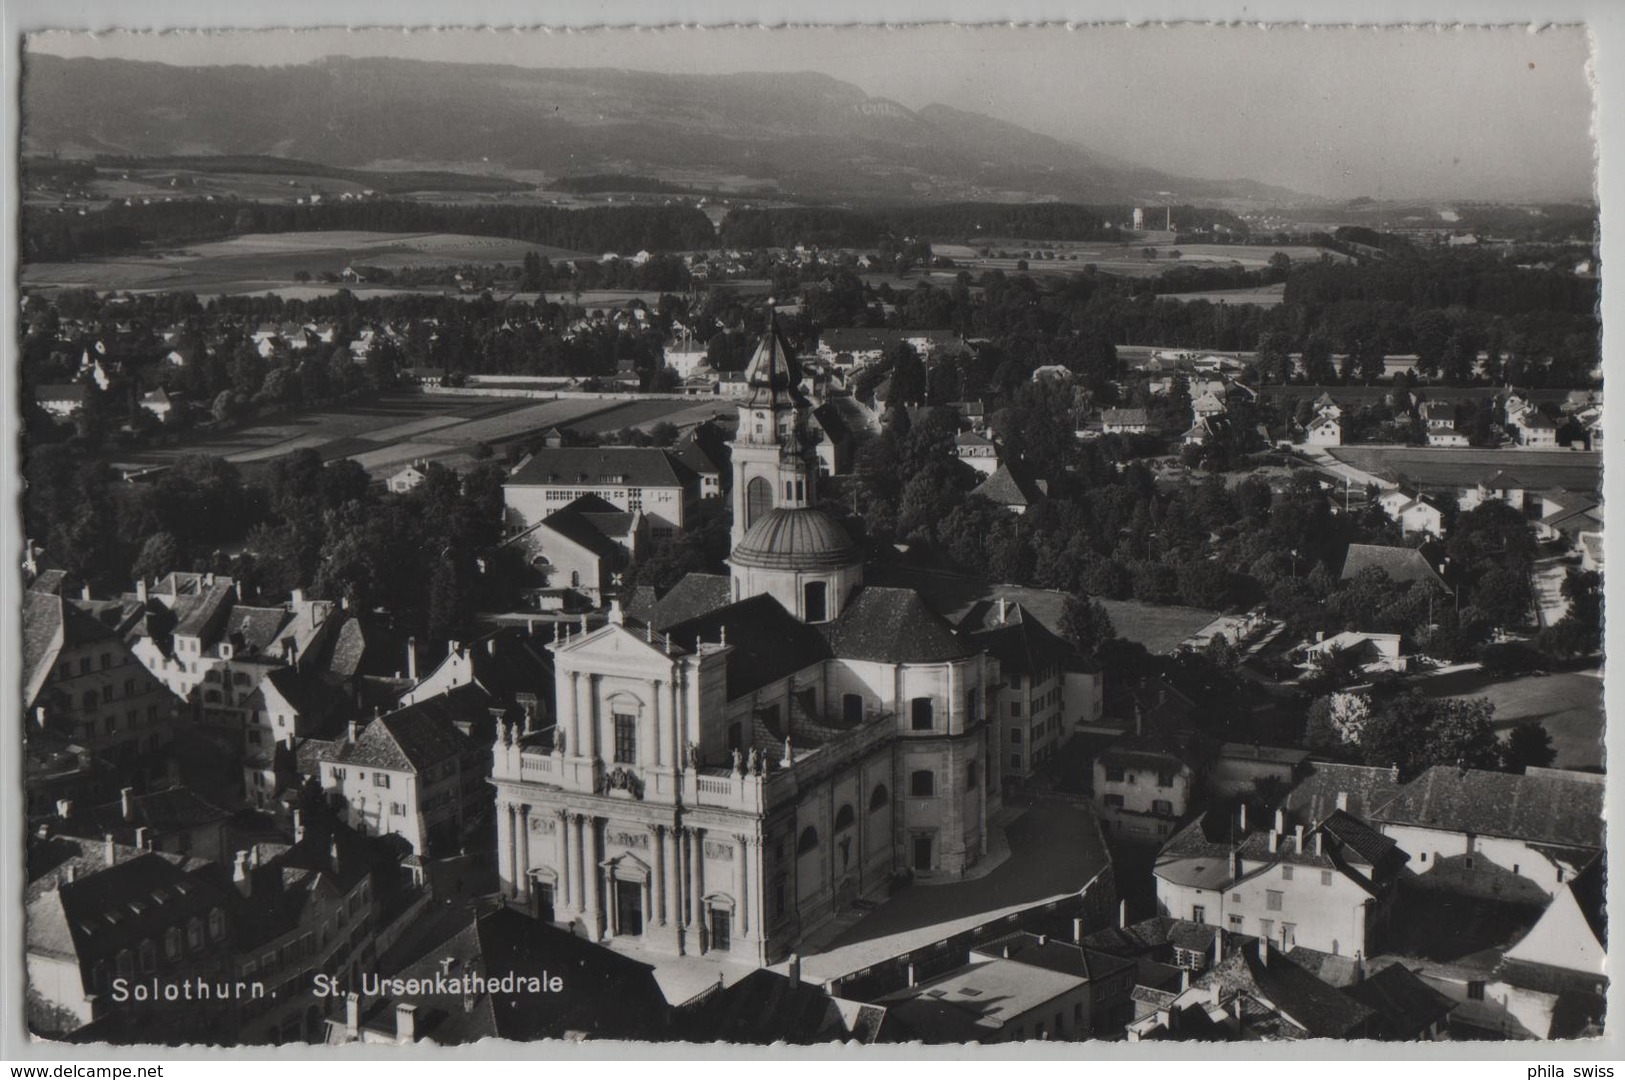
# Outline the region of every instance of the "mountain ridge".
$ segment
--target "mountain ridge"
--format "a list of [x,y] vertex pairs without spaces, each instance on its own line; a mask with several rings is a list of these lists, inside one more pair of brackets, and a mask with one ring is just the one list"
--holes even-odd
[[265,154],[357,168],[381,161],[469,164],[552,176],[591,173],[732,175],[774,186],[788,195],[875,200],[1039,199],[1102,202],[1201,198],[1295,196],[1253,181],[1198,181],[1119,161],[1010,122],[936,103],[913,109],[821,72],[664,73],[614,68],[565,69],[337,55],[301,65],[184,67],[153,62],[29,54],[25,58],[22,95],[24,152],[153,156],[185,154]]

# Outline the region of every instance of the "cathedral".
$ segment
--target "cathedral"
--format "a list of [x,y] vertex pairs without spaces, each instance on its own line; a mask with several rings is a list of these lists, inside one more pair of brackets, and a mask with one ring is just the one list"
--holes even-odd
[[721,954],[756,966],[778,962],[830,917],[863,898],[884,898],[898,876],[958,875],[987,854],[988,821],[1000,810],[998,660],[973,647],[911,590],[865,585],[861,552],[838,521],[816,507],[819,474],[798,363],[772,318],[749,364],[732,453],[732,540],[728,575],[693,574],[636,615],[613,603],[606,626],[562,631],[554,645],[556,725],[536,732],[507,727],[496,735],[493,763],[501,886],[509,904],[595,940],[666,955]]

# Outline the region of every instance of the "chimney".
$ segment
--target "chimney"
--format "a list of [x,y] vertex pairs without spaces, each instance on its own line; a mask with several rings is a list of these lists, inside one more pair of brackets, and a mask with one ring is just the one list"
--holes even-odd
[[407,678],[415,683],[418,677],[417,670],[415,636],[409,636],[406,643],[407,659],[407,665],[406,672]]
[[341,873],[341,856],[338,842],[335,836],[330,845],[330,857],[333,874],[337,875]]
[[1127,924],[1127,905],[1126,900],[1121,900],[1119,904],[1119,928],[1126,928]]
[[236,851],[233,869],[233,880],[239,893],[245,898],[250,896],[252,892],[252,883],[248,865],[248,851],[245,849]]
[[1002,946],[1001,954],[1004,959],[1009,959],[1011,955],[1011,946],[1007,943]]
[[145,826],[139,826],[135,832],[135,846],[138,851],[146,851],[150,849],[151,838],[149,829]]
[[1348,811],[1348,793],[1345,791],[1339,791],[1336,795],[1335,805],[1337,810],[1344,811]]
[[1000,625],[1006,624],[1007,616],[1007,601],[1005,597],[1001,595],[998,601],[998,621]]
[[305,832],[302,816],[302,810],[296,808],[292,812],[292,826],[293,836],[295,844],[301,843],[304,838]]
[[348,741],[353,744],[358,741],[360,730],[359,722],[353,717],[349,720],[348,727]]
[[1277,809],[1275,813],[1274,824],[1274,831],[1285,833],[1286,829],[1284,809]]
[[1295,829],[1296,853],[1301,855],[1304,851],[1304,827],[1300,822]]
[[496,652],[496,637],[494,634],[486,639],[486,646],[488,655],[494,656]]
[[415,1031],[415,1018],[416,1006],[408,1003],[399,1003],[396,1007],[396,1042],[403,1045],[414,1043],[416,1038]]
[[360,994],[353,991],[346,994],[345,1023],[345,1031],[348,1038],[355,1041],[359,1036],[360,1010]]
[[1320,857],[1323,853],[1323,834],[1319,830],[1315,834],[1315,855]]
[[1270,944],[1267,939],[1260,937],[1257,942],[1257,953],[1259,962],[1262,966],[1267,967],[1269,962]]
[[1277,830],[1272,829],[1269,833],[1268,840],[1268,849],[1271,854],[1278,852],[1279,838],[1280,834]]
[[136,593],[138,600],[144,604],[148,599],[148,586],[144,576],[136,581]]
[[1210,984],[1210,1001],[1212,1006],[1216,1007],[1220,1006],[1222,989],[1220,983],[1216,977]]
[[116,861],[116,848],[113,834],[107,832],[104,836],[104,862],[107,867],[111,867],[115,865]]
[[133,787],[123,787],[120,793],[121,814],[122,820],[128,822],[133,820]]
[[918,985],[916,969],[912,962],[907,965],[907,986],[913,987]]
[[1190,980],[1191,972],[1189,968],[1182,968],[1180,970],[1181,992],[1187,991],[1190,987]]
[[68,883],[74,883],[77,879],[77,863],[70,862],[67,866],[66,875],[66,879]]
[[1038,934],[1036,937],[1036,942],[1038,946],[1043,946],[1047,945],[1048,939],[1048,934]]
[[1241,802],[1239,809],[1239,829],[1242,834],[1246,833],[1248,828],[1247,817],[1247,806],[1245,802]]
[[304,603],[305,597],[302,589],[296,588],[291,591],[291,606],[296,609]]
[[89,584],[82,585],[81,594],[82,600],[88,602],[92,600],[92,594]]
[[1084,920],[1080,917],[1073,918],[1073,935],[1074,943],[1081,945],[1084,934]]
[[71,799],[62,799],[56,801],[56,810],[59,817],[65,820],[71,817],[73,804]]
[[793,982],[801,982],[801,961],[799,953],[792,952],[788,959],[788,967],[787,974],[789,979]]

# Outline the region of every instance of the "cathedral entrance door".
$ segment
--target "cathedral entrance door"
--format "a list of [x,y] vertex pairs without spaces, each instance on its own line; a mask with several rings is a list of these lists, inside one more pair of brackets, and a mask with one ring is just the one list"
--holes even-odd
[[643,932],[643,884],[633,881],[615,880],[615,891],[617,936],[641,936]]

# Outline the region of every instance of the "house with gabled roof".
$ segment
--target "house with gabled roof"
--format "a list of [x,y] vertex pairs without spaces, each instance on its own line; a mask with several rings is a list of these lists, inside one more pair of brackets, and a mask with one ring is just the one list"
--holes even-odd
[[1369,955],[1384,932],[1396,898],[1398,880],[1409,857],[1396,842],[1343,808],[1317,819],[1279,807],[1272,817],[1262,817],[1243,803],[1234,810],[1210,809],[1175,834],[1158,853],[1155,869],[1159,907],[1167,914],[1257,937],[1288,951],[1300,945],[1334,955]]
[[1449,586],[1421,549],[1388,545],[1350,543],[1347,549],[1339,579],[1346,581],[1355,579],[1368,570],[1381,570],[1392,581],[1397,583],[1426,582],[1448,592]]
[[1013,468],[1009,462],[1000,462],[994,470],[969,494],[973,497],[983,497],[1015,514],[1021,514],[1045,496],[1048,483],[1041,479],[1030,479],[1019,465]]
[[1603,776],[1533,767],[1521,775],[1437,764],[1416,777],[1370,816],[1373,824],[1413,856],[1413,870],[1430,885],[1468,895],[1545,903],[1601,855],[1604,849]]
[[595,496],[624,513],[640,512],[648,519],[651,534],[658,539],[682,531],[689,503],[699,497],[699,485],[685,486],[667,450],[644,447],[559,447],[540,448],[510,474],[503,486],[506,510],[515,523],[526,529],[583,496]]

